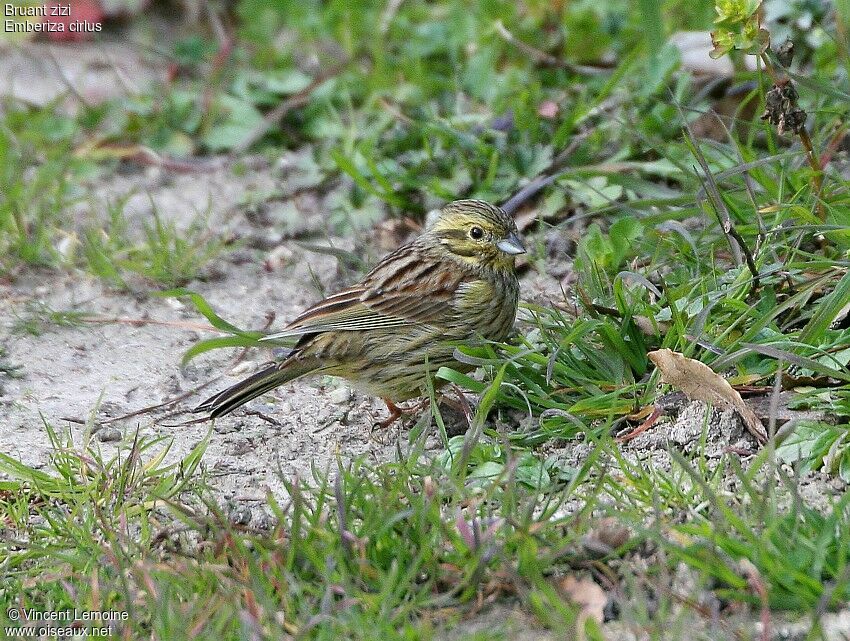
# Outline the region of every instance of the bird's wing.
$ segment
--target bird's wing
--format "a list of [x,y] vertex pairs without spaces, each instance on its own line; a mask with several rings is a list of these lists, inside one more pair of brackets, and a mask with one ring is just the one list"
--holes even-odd
[[373,331],[415,324],[444,327],[453,321],[457,309],[451,304],[461,283],[468,279],[468,275],[448,261],[441,261],[434,257],[422,257],[420,251],[408,245],[389,255],[368,274],[361,283],[328,297],[305,311],[280,332],[266,337],[272,339],[333,331]]

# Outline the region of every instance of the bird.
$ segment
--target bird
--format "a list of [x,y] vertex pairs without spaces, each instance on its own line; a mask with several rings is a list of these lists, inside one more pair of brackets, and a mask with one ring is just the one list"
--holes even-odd
[[285,357],[204,401],[192,411],[208,413],[210,419],[221,417],[255,398],[283,384],[306,375],[329,375],[347,379],[354,388],[385,401],[390,416],[379,425],[391,425],[405,412],[395,404],[427,394],[427,378],[444,365],[466,373],[474,367],[453,358],[457,346],[482,341],[505,341],[515,322],[520,290],[516,270],[516,256],[527,252],[513,219],[502,209],[482,200],[465,199],[447,203],[422,234],[384,257],[361,281],[312,305],[280,331],[263,337],[264,342],[285,339],[298,341]]

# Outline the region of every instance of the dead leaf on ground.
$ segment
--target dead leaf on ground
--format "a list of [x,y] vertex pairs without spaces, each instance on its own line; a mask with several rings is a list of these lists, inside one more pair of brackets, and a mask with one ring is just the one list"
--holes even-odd
[[397,248],[413,234],[421,232],[421,226],[408,216],[404,218],[392,218],[381,221],[375,225],[374,231],[377,244],[383,251],[391,251]]
[[704,364],[667,348],[647,353],[650,359],[661,372],[665,382],[681,390],[692,400],[700,400],[718,407],[736,409],[748,430],[761,443],[767,442],[767,434],[763,424],[753,411],[747,406],[738,392],[720,375]]
[[582,540],[582,546],[590,553],[598,557],[606,556],[626,544],[629,540],[631,535],[629,529],[624,526],[614,517],[607,517],[600,520],[588,533]]
[[586,620],[590,618],[601,624],[604,620],[604,609],[607,602],[607,596],[600,586],[593,581],[585,578],[577,579],[573,575],[568,575],[559,581],[556,586],[560,593],[580,609],[576,627],[578,631],[577,638],[581,640],[585,639],[584,626]]

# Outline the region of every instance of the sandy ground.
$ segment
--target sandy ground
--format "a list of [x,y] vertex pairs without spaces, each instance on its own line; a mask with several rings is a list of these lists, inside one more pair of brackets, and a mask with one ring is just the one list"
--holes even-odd
[[[180,358],[198,339],[217,335],[193,328],[209,324],[191,305],[153,295],[137,281],[138,292],[120,292],[83,272],[29,272],[0,287],[0,319],[7,362],[21,366],[21,378],[4,378],[0,395],[0,449],[29,465],[46,466],[51,449],[45,422],[82,444],[88,428],[66,419],[109,419],[172,400],[221,374],[219,380],[167,410],[190,409],[208,395],[240,380],[274,355],[255,353],[231,368],[237,350],[221,350],[199,357],[181,371]],[[91,185],[90,197],[72,213],[77,220],[90,222],[111,203],[127,196],[125,212],[130,221],[150,220],[154,207],[161,218],[187,228],[191,220],[202,215],[211,229],[224,236],[237,235],[249,244],[269,249],[236,249],[210,265],[210,278],[190,283],[187,288],[200,293],[222,317],[243,328],[262,328],[269,313],[276,315],[273,327],[280,327],[322,296],[316,282],[329,294],[357,277],[341,268],[333,256],[302,249],[294,242],[280,239],[272,224],[280,210],[299,210],[298,235],[314,233],[313,243],[352,249],[351,238],[320,238],[325,227],[321,198],[307,194],[270,205],[256,225],[256,206],[244,204],[246,193],[266,193],[289,178],[287,159],[272,166],[258,161],[248,177],[238,177],[226,166],[213,172],[177,175],[150,169],[108,176]],[[104,424],[90,441],[109,458],[138,434],[172,438],[170,461],[184,456],[209,435],[205,464],[217,492],[225,499],[262,503],[268,489],[282,494],[281,478],[309,477],[311,470],[363,455],[374,461],[386,461],[408,448],[407,430],[401,424],[382,431],[372,427],[387,414],[382,402],[354,391],[343,380],[321,377],[293,381],[217,422],[172,427],[197,415],[166,416],[166,409]],[[88,322],[72,327],[47,326],[40,335],[19,332],[20,323],[45,309],[85,313],[85,317],[123,322]],[[544,295],[545,279],[530,275],[526,286],[536,299]],[[368,252],[378,256],[382,251],[371,246]],[[426,446],[439,447],[432,437]]]
[[[0,323],[8,336],[3,342],[9,361],[22,366],[23,377],[4,380],[0,421],[0,449],[31,465],[42,466],[48,462],[49,442],[42,420],[61,430],[68,429],[79,446],[86,427],[63,420],[67,417],[86,419],[96,407],[100,418],[111,418],[172,399],[222,373],[226,376],[177,406],[186,410],[207,395],[237,381],[273,354],[254,354],[227,375],[234,349],[200,357],[181,372],[180,357],[198,338],[216,335],[160,324],[86,323],[78,327],[50,327],[39,336],[11,332],[22,318],[30,316],[36,304],[56,310],[79,311],[93,318],[145,320],[208,325],[194,309],[173,299],[117,292],[83,274],[28,274],[1,289]],[[262,502],[268,488],[281,493],[281,478],[310,475],[311,465],[326,468],[339,454],[345,458],[363,455],[385,461],[395,450],[401,431],[374,432],[370,426],[386,411],[380,403],[357,394],[341,382],[330,379],[308,379],[283,386],[273,393],[274,404],[256,400],[247,409],[265,414],[279,425],[243,413],[218,420],[211,431],[208,423],[177,427],[168,426],[196,416],[161,419],[163,411],[103,426],[91,442],[108,456],[140,434],[173,437],[170,458],[182,457],[209,434],[205,464],[223,498]],[[290,246],[285,262],[268,271],[261,251],[258,259],[243,263],[246,251],[215,262],[213,279],[190,283],[225,318],[244,328],[260,328],[269,312],[275,312],[278,327],[320,297],[313,278],[332,289],[341,285],[335,258]],[[199,202],[209,209],[209,226],[222,229],[245,215],[238,204],[245,190],[244,181],[225,169],[209,174],[179,176],[165,181],[149,172],[135,181],[122,176],[98,185],[92,196],[91,209],[96,211],[99,200],[137,191],[126,208],[130,217],[144,217],[153,204],[164,219],[194,216]],[[272,182],[268,174],[252,176],[252,183]],[[307,221],[321,213],[304,211]],[[345,239],[334,239],[338,247],[347,245]]]

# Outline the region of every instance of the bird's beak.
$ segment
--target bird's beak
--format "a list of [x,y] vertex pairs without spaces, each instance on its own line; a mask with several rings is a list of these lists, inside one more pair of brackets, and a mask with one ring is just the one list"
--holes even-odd
[[497,247],[503,252],[509,255],[516,255],[526,253],[526,249],[518,235],[514,232],[510,232],[508,236],[497,243]]

